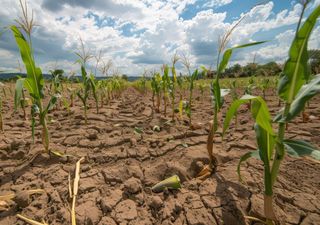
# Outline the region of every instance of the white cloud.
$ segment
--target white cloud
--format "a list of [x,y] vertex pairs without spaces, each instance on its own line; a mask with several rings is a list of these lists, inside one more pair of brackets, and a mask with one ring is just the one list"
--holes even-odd
[[203,8],[208,7],[208,8],[217,7],[229,4],[233,1],[231,0],[211,0],[207,2],[203,5]]
[[[212,9],[194,8],[198,1],[192,0],[97,0],[93,1],[81,0],[77,1],[71,0],[29,0],[30,8],[34,8],[35,20],[40,26],[36,28],[33,34],[35,52],[37,61],[46,73],[55,62],[65,70],[77,70],[77,65],[73,64],[76,58],[74,52],[79,46],[79,36],[83,40],[88,48],[94,53],[102,49],[106,59],[113,59],[114,63],[123,73],[134,75],[141,74],[145,68],[159,68],[162,63],[168,63],[175,51],[182,52],[188,54],[193,65],[212,64],[215,60],[218,38],[236,22],[228,20],[228,12],[217,13]],[[289,45],[292,26],[297,22],[301,8],[300,4],[293,5],[291,10],[287,9],[277,13],[273,12],[276,1],[270,1],[266,4],[257,6],[246,13],[246,17],[231,36],[230,46],[255,40],[265,40],[258,34],[272,32],[277,35],[274,42],[255,50],[262,61],[269,60],[277,60],[285,54]],[[9,31],[0,39],[0,67],[16,68],[16,58],[20,56]],[[19,12],[18,1],[2,0],[2,6],[0,10],[0,15],[3,25],[11,24]],[[234,54],[233,61],[244,63],[252,60],[254,54],[244,50],[243,53]],[[232,0],[211,0],[206,2],[205,6],[214,8],[232,3]],[[187,8],[193,7],[197,12],[193,18],[186,20],[180,18]],[[319,26],[315,30],[310,42],[310,46],[319,47],[319,42],[316,37],[320,34]],[[6,60],[1,55],[6,54]],[[287,7],[291,7],[289,2]]]

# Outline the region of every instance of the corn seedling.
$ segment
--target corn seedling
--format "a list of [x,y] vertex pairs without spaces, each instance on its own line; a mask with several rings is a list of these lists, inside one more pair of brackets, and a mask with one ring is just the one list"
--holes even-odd
[[179,58],[177,54],[174,54],[173,58],[172,59],[172,68],[171,66],[172,77],[171,81],[169,85],[169,91],[171,99],[172,107],[172,121],[175,121],[175,85],[177,81],[177,78],[175,64],[178,62]]
[[156,112],[160,113],[161,96],[161,91],[162,79],[160,74],[158,73],[154,73],[151,79],[151,86],[153,94],[153,106],[154,104],[154,96],[156,96]]
[[189,121],[189,127],[192,128],[192,106],[193,94],[194,86],[194,82],[198,77],[198,70],[196,69],[192,74],[190,77],[189,86],[189,100],[186,105],[185,110],[187,117],[188,115]]
[[[226,46],[228,43],[231,35],[234,30],[239,24],[243,20],[243,16],[223,37],[220,42],[217,60],[217,71],[215,79],[212,80],[211,87],[211,94],[214,111],[214,115],[213,122],[210,126],[210,130],[208,135],[207,144],[207,149],[210,161],[208,166],[205,166],[202,171],[198,174],[199,179],[203,179],[207,177],[213,172],[215,171],[217,166],[218,162],[216,158],[213,153],[213,149],[214,137],[218,129],[218,114],[219,114],[224,102],[224,97],[231,91],[228,89],[221,89],[219,81],[220,76],[225,69],[232,55],[233,51],[242,48],[244,48],[264,43],[264,41],[260,42],[255,42],[237,46],[230,48],[225,50]],[[221,61],[220,60],[221,54],[223,54]]]
[[93,97],[95,101],[96,108],[96,112],[98,115],[99,111],[99,105],[98,101],[99,101],[98,97],[97,88],[97,83],[98,81],[96,80],[94,75],[92,74],[90,74],[89,79],[92,91]]
[[169,87],[170,83],[169,72],[169,67],[167,65],[163,65],[163,69],[162,82],[162,87],[161,85],[163,93],[164,107],[164,116],[166,116],[167,112],[167,107]]
[[204,93],[206,86],[204,83],[199,83],[198,85],[200,92],[200,93],[203,98],[204,94]]
[[81,90],[76,93],[80,100],[82,101],[84,109],[85,125],[87,125],[87,111],[88,107],[87,106],[87,102],[91,88],[92,88],[92,82],[90,76],[89,77],[86,71],[86,64],[89,59],[93,57],[92,56],[89,51],[86,51],[82,39],[80,39],[81,47],[81,48],[78,53],[77,51],[75,54],[77,55],[79,59],[76,61],[80,64],[81,68],[81,72],[82,80],[81,78],[82,85]]
[[262,91],[263,95],[263,98],[266,99],[266,89],[267,91],[270,86],[270,80],[268,78],[264,78],[266,79],[263,79],[260,87]]
[[273,187],[277,179],[280,167],[286,153],[296,157],[308,155],[320,161],[320,151],[310,144],[301,140],[285,139],[285,124],[289,122],[302,112],[305,106],[306,102],[320,92],[320,75],[315,76],[308,84],[310,73],[308,67],[308,58],[307,47],[309,38],[312,31],[320,14],[320,5],[317,6],[305,21],[303,25],[301,25],[304,12],[309,2],[308,0],[303,4],[303,8],[297,28],[295,36],[289,51],[289,57],[285,64],[283,73],[281,74],[278,89],[278,95],[284,101],[285,105],[279,112],[273,121],[278,123],[278,131],[275,133],[272,127],[270,114],[266,103],[262,98],[249,95],[245,95],[240,99],[232,103],[227,113],[224,123],[223,132],[226,131],[234,114],[240,105],[252,100],[251,112],[255,122],[255,127],[256,139],[258,147],[258,151],[249,152],[241,157],[238,166],[238,173],[240,178],[240,164],[251,157],[259,158],[263,162],[264,168],[264,215],[266,219],[265,224],[272,225],[275,223],[276,219],[273,206]]
[[68,106],[73,107],[74,105],[74,98],[76,93],[74,88],[70,87],[67,88],[67,89],[69,93],[70,99],[70,105]]
[[181,74],[181,72],[178,78],[177,76],[177,82],[179,89],[179,115],[180,119],[182,119],[183,113],[183,96],[182,98],[183,94],[183,78]]
[[27,89],[32,99],[32,108],[31,112],[32,120],[32,137],[34,138],[35,119],[38,114],[40,120],[40,124],[42,125],[42,142],[46,153],[49,153],[49,130],[48,132],[46,117],[49,110],[53,107],[56,102],[57,98],[54,96],[52,96],[47,106],[43,107],[42,101],[44,98],[44,79],[40,68],[36,66],[33,54],[31,36],[32,29],[34,25],[33,21],[33,17],[29,20],[28,16],[28,12],[27,5],[23,5],[20,0],[21,7],[23,14],[23,18],[20,18],[17,22],[25,32],[29,38],[26,39],[19,29],[14,25],[10,27],[16,41],[16,43],[20,51],[21,57],[26,68],[27,73],[27,77],[18,79],[17,82],[18,84],[15,91],[16,95],[15,108],[19,105],[23,90],[23,86]]
[[145,94],[147,89],[147,78],[146,76],[147,72],[145,69],[144,73],[143,73],[141,78],[136,81],[135,86],[138,91],[143,94]]
[[81,65],[82,84],[82,88],[81,90],[77,92],[77,96],[79,97],[83,104],[84,110],[85,125],[87,125],[87,108],[88,110],[87,101],[89,96],[90,88],[91,90],[91,85],[92,83],[90,78],[87,74],[84,64]]
[[[50,71],[52,77],[51,80],[50,89],[50,93],[51,93],[57,97],[57,99],[61,99],[62,97],[63,88],[62,84],[62,80],[64,72],[63,70],[59,69],[55,69]],[[58,106],[58,104],[56,104],[57,108]],[[61,104],[61,100],[60,102],[59,104]]]

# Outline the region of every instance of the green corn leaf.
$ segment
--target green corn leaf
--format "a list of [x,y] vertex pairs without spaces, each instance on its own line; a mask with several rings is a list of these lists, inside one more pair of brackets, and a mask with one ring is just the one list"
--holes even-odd
[[267,41],[261,41],[259,42],[255,42],[242,45],[237,46],[230,48],[225,51],[222,59],[219,65],[218,70],[219,74],[221,74],[223,72],[227,65],[232,55],[233,51],[233,50],[243,48],[252,46],[264,43]]
[[24,78],[19,78],[16,82],[15,88],[14,105],[14,110],[16,111],[20,105],[22,96],[23,88],[25,80]]
[[198,70],[196,69],[191,76],[190,81],[190,90],[191,92],[194,88],[194,82],[198,77]]
[[284,121],[288,122],[294,118],[304,109],[305,105],[307,102],[309,100],[317,94],[320,93],[320,74],[314,77],[308,84],[302,86],[291,105],[290,108],[289,112],[286,118],[282,118],[282,116],[283,108],[279,113],[275,118],[274,121],[278,122],[280,121]]
[[44,117],[48,112],[49,111],[53,108],[57,101],[57,97],[56,96],[52,96],[49,102],[48,103],[47,107],[46,108],[43,112]]
[[292,103],[295,97],[305,82],[308,81],[310,74],[308,64],[308,53],[307,48],[309,38],[318,18],[320,15],[320,4],[309,16],[300,29],[297,33],[291,45],[289,52],[289,58],[286,62],[284,68],[282,75],[281,73],[278,89],[278,93],[280,97],[288,103]]
[[137,134],[141,134],[139,135],[143,134],[143,132],[142,128],[136,127],[134,129],[134,133]]
[[307,156],[309,156],[317,160],[320,160],[320,150],[315,147],[309,143],[305,141],[301,140],[293,140],[285,139],[283,142],[288,153],[289,154],[296,157]]
[[251,111],[252,115],[256,122],[258,124],[270,134],[274,136],[274,132],[271,125],[271,120],[269,111],[267,105],[263,99],[259,96],[244,95],[243,97],[233,102],[227,112],[223,127],[223,136],[230,125],[231,120],[236,113],[239,107],[243,104],[247,103],[252,102],[251,106]]
[[249,159],[249,158],[253,157],[257,159],[260,159],[259,152],[258,150],[250,152],[249,152],[245,154],[241,157],[237,166],[237,171],[239,178],[240,181],[243,182],[241,175],[240,168],[242,163]]
[[81,95],[79,91],[76,93],[77,95],[83,103],[84,105],[85,101],[85,98]]
[[11,29],[15,38],[17,45],[18,46],[20,51],[21,57],[25,65],[27,73],[26,83],[26,87],[33,98],[38,99],[43,98],[42,87],[43,89],[44,82],[42,73],[40,68],[36,67],[31,48],[30,48],[29,44],[23,35],[20,31],[16,26],[10,26]]
[[254,127],[255,129],[256,134],[256,138],[261,159],[265,164],[270,162],[269,161],[272,159],[274,147],[275,145],[275,136],[274,136],[269,133],[256,123]]

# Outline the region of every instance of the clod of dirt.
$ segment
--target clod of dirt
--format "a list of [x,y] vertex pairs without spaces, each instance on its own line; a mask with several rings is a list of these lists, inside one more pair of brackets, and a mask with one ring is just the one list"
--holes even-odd
[[118,204],[117,205],[115,209],[115,218],[118,223],[124,222],[126,221],[130,221],[136,218],[137,218],[138,215],[136,206],[135,202],[129,199],[123,201]]
[[19,208],[23,208],[27,207],[30,203],[30,202],[29,194],[26,192],[21,191],[23,192],[18,192],[13,200],[14,200],[17,205]]
[[99,223],[98,225],[117,225],[115,221],[110,217],[103,217]]
[[142,171],[140,167],[136,165],[129,165],[126,170],[127,170],[127,174],[130,176],[137,178],[140,180],[143,180],[144,178],[143,172]]
[[152,196],[150,199],[148,204],[150,208],[155,209],[153,210],[157,210],[163,206],[163,203],[162,199],[158,196]]
[[108,196],[102,198],[100,202],[101,206],[101,208],[104,213],[111,212],[114,207],[121,201],[122,197],[122,191],[118,189],[110,191],[110,192]]
[[102,216],[102,213],[98,207],[96,206],[95,201],[88,201],[78,206],[77,207],[76,214],[77,212],[77,218],[78,222],[76,223],[87,225],[92,225],[97,224],[100,220]]
[[131,194],[135,194],[141,191],[142,187],[141,182],[139,179],[132,177],[131,178],[124,182],[124,191],[127,193]]
[[96,140],[98,137],[98,131],[94,129],[88,129],[87,132],[87,138],[90,140]]
[[130,147],[135,147],[137,144],[137,139],[135,138],[130,138]]

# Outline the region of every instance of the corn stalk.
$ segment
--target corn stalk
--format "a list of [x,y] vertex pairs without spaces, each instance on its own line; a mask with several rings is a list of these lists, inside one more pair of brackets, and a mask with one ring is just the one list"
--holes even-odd
[[280,80],[278,88],[278,95],[285,102],[285,107],[281,109],[273,121],[279,123],[277,134],[272,130],[271,119],[268,107],[262,98],[248,95],[243,96],[242,98],[232,103],[227,113],[224,123],[224,133],[229,126],[231,120],[240,105],[252,101],[251,112],[256,123],[255,128],[258,150],[253,152],[249,152],[242,156],[238,165],[238,172],[240,179],[240,164],[251,157],[255,157],[262,160],[264,167],[264,215],[266,219],[265,223],[268,225],[273,225],[276,220],[273,205],[273,187],[277,179],[280,167],[286,153],[296,157],[308,155],[320,161],[320,151],[310,144],[302,140],[297,140],[285,139],[285,125],[302,112],[307,102],[317,94],[320,93],[320,75],[315,76],[308,84],[310,75],[308,67],[308,58],[307,47],[309,38],[312,31],[320,14],[320,6],[316,7],[306,20],[302,26],[300,26],[302,21],[303,15],[309,1],[305,1],[297,28],[296,34],[289,51],[289,58],[285,64],[283,73],[280,76]]

